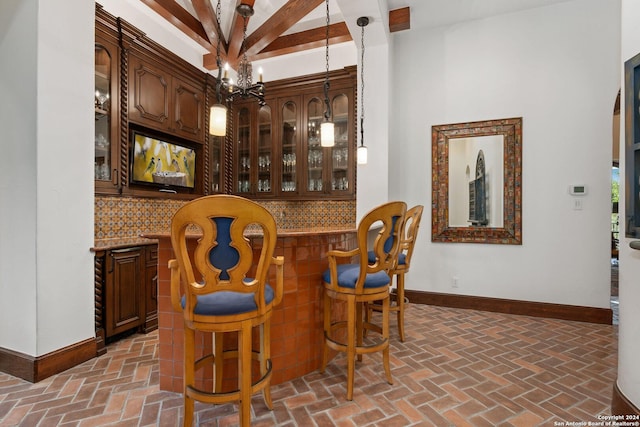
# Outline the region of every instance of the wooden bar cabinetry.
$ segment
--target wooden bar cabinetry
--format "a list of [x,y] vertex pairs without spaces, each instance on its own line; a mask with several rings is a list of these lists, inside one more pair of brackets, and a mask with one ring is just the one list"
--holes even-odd
[[105,351],[104,345],[121,335],[131,331],[138,331],[144,333],[157,329],[158,324],[157,309],[157,260],[158,254],[157,243],[141,239],[138,244],[132,245],[120,242],[110,243],[99,243],[95,250],[95,289],[96,301],[95,312],[96,334],[99,354]]

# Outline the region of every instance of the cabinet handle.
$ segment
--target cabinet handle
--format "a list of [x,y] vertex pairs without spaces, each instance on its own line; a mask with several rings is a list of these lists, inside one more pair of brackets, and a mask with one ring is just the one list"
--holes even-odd
[[117,169],[113,169],[112,176],[112,184],[115,186],[119,185],[118,184],[118,180],[117,171],[118,173]]

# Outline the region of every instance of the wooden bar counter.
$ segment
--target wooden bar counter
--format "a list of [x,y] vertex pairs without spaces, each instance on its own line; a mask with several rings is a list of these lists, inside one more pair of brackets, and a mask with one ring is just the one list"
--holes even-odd
[[[285,259],[283,300],[275,309],[271,320],[272,328],[271,346],[273,365],[272,384],[282,383],[304,375],[321,367],[322,357],[323,330],[322,273],[328,267],[327,252],[334,249],[349,250],[357,247],[355,227],[349,228],[330,228],[299,230],[279,230],[275,255],[282,255]],[[167,265],[173,254],[168,233],[148,234],[143,236],[158,240],[158,309],[160,390],[183,392],[183,315],[172,309],[170,293],[170,272]],[[253,247],[261,245],[262,235],[247,235]],[[210,337],[200,336],[198,340],[205,349],[210,348]],[[275,270],[272,266],[270,283],[275,283]],[[193,235],[194,247],[198,236]]]

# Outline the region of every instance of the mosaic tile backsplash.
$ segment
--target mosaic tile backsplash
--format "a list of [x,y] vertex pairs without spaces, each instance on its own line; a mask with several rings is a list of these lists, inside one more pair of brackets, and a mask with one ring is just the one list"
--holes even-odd
[[[115,239],[136,237],[143,233],[164,233],[169,231],[170,220],[176,210],[186,202],[182,200],[158,199],[125,197],[95,196],[94,226],[94,239]],[[355,200],[347,201],[261,201],[260,203],[273,214],[280,229],[305,229],[321,227],[338,227],[355,226],[356,206]]]

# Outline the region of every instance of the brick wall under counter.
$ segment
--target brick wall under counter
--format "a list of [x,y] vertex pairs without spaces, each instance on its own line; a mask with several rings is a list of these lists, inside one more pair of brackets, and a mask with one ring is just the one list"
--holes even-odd
[[[171,218],[177,209],[187,202],[182,200],[102,196],[96,195],[94,201],[95,205],[94,214],[94,236],[95,240],[104,239],[130,238],[151,232],[168,232]],[[322,227],[343,227],[356,226],[356,203],[354,199],[347,201],[258,201],[273,214],[280,229],[306,229]]]

